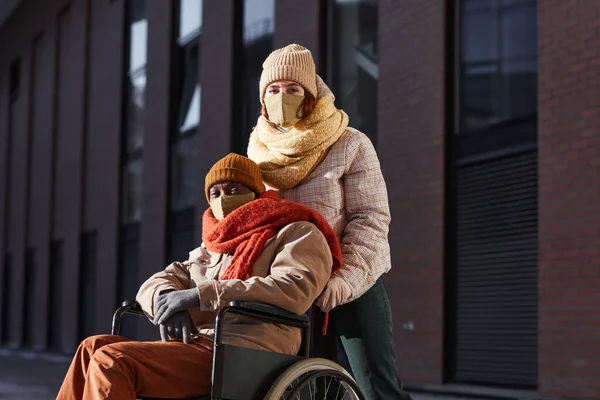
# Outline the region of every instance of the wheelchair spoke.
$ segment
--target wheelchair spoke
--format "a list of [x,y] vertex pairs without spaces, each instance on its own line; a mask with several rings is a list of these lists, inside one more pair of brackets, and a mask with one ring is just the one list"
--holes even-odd
[[281,375],[271,388],[264,399],[273,400],[366,400],[359,387],[352,377],[342,368],[338,365],[328,360],[316,358],[300,361],[290,367],[285,373]]
[[341,383],[339,386],[338,384],[338,389],[336,393],[336,398],[338,398],[339,392],[341,387],[342,387]]
[[347,382],[339,376],[319,373],[305,375],[303,379],[297,380],[289,386],[287,392],[289,396],[283,396],[282,400],[290,399],[295,400],[357,400],[361,399]]
[[[324,400],[327,399],[327,395],[332,382],[333,382],[333,376],[332,378],[331,376],[329,385],[326,385],[325,393],[325,397]],[[339,386],[342,386],[340,385],[338,385],[338,390],[339,388]],[[326,381],[326,376],[325,379]]]

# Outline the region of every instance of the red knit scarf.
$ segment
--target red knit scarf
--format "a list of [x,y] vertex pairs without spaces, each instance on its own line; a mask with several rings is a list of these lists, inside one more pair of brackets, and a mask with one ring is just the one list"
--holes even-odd
[[[231,262],[220,278],[221,280],[232,279],[248,280],[252,275],[252,268],[253,264],[261,254],[268,240],[274,237],[282,228],[291,223],[301,221],[306,221],[315,225],[323,234],[330,248],[333,258],[332,275],[341,267],[342,258],[340,245],[334,231],[324,218],[314,210],[306,206],[282,199],[275,191],[269,190],[261,195],[256,199],[238,208],[220,222],[215,217],[209,207],[203,215],[203,229],[202,238],[205,245],[208,250],[219,253],[229,253],[234,252]],[[327,332],[328,314],[326,312],[323,334]]]

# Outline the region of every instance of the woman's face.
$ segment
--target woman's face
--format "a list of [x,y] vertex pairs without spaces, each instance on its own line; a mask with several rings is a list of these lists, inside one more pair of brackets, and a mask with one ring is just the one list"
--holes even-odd
[[296,82],[287,80],[280,80],[272,83],[268,86],[265,94],[265,98],[275,95],[281,92],[293,95],[304,96],[305,92],[304,88]]

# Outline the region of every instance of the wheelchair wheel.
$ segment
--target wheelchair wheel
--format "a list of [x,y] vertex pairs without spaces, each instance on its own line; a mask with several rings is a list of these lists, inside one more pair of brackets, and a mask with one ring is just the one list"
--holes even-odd
[[289,367],[275,382],[265,397],[266,400],[365,400],[358,386],[352,377],[343,367],[327,359],[315,358],[310,358],[298,362]]

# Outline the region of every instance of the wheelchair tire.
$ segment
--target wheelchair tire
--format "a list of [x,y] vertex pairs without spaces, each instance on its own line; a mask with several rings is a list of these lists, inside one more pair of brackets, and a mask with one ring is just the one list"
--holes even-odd
[[366,400],[350,373],[338,364],[329,360],[320,358],[310,358],[297,362],[284,371],[273,384],[271,388],[265,397],[265,400],[276,400],[287,399],[290,392],[302,385],[308,384],[317,377],[329,376],[334,377],[340,381],[348,391],[349,397],[344,397],[344,399],[359,400]]

